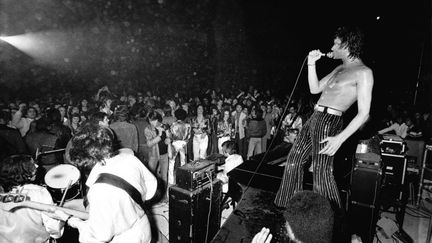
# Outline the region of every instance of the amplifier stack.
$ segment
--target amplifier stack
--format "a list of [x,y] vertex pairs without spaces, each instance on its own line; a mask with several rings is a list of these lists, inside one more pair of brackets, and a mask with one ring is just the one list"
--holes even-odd
[[368,140],[363,140],[358,144],[353,161],[353,167],[351,175],[351,184],[349,204],[348,214],[350,229],[350,233],[359,235],[364,243],[372,243],[374,238],[376,225],[379,213],[379,200],[381,192],[382,180],[382,164],[379,146],[379,141],[376,136]]
[[169,187],[169,238],[170,242],[210,242],[219,230],[221,221],[222,182],[216,178],[216,163],[208,160],[201,160],[186,164],[176,170],[176,185]]

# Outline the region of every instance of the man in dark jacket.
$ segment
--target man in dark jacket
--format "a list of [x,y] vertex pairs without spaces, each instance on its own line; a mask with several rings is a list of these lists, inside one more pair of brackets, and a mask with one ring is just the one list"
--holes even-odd
[[256,154],[260,154],[262,151],[262,138],[266,135],[267,129],[266,123],[262,116],[263,116],[263,112],[260,108],[256,108],[256,110],[252,108],[251,116],[252,114],[252,119],[248,122],[247,129],[247,136],[249,139],[248,151],[247,155],[247,159],[249,159],[252,155]]
[[10,114],[4,111],[0,111],[0,161],[7,157],[11,155],[17,154],[21,154],[28,153],[24,142],[18,129],[13,128],[7,125],[10,123]]

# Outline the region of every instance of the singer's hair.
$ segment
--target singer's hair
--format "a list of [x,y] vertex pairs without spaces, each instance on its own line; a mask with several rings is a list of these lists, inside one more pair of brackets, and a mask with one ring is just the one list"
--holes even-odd
[[357,27],[352,27],[342,26],[344,27],[339,27],[336,31],[334,36],[335,38],[339,38],[341,41],[341,46],[343,47],[347,47],[349,51],[350,52],[349,57],[355,58],[359,58],[363,51],[364,40],[364,36],[362,31]]

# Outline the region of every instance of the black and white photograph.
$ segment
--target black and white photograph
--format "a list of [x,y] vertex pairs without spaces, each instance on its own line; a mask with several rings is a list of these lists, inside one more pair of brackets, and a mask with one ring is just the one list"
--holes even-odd
[[432,243],[432,3],[428,0],[404,1],[360,1],[152,0],[0,0],[0,243],[211,243]]

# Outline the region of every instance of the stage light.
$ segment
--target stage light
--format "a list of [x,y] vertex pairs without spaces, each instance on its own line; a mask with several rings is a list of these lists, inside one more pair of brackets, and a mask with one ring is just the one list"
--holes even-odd
[[16,48],[18,50],[24,53],[33,58],[37,61],[43,63],[58,63],[63,59],[59,46],[58,35],[52,34],[49,32],[40,32],[38,33],[26,33],[21,35],[9,36],[4,36],[0,37],[1,40]]
[[380,20],[380,16],[378,16],[377,15],[376,20]]

